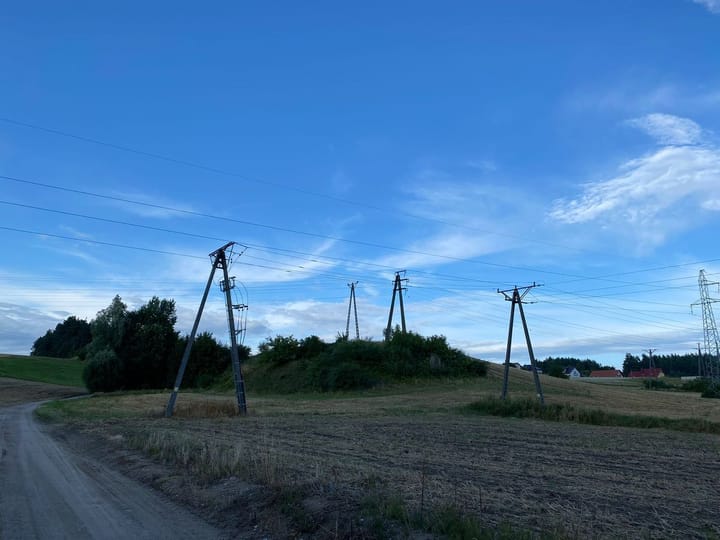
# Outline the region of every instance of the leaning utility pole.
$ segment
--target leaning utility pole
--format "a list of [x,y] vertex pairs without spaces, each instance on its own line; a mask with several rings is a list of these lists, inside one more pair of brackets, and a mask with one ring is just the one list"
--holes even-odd
[[651,369],[655,368],[653,353],[658,349],[653,349],[651,348],[643,351],[648,353],[648,367]]
[[700,270],[698,280],[700,292],[700,300],[692,304],[691,307],[699,304],[702,308],[704,343],[705,354],[704,361],[704,375],[709,378],[713,386],[720,384],[720,340],[712,308],[712,304],[720,301],[710,297],[708,290],[708,285],[717,285],[720,290],[720,282],[708,282],[704,270]]
[[403,282],[407,282],[409,278],[400,278],[401,273],[405,274],[405,270],[395,272],[395,277],[391,303],[385,337],[386,341],[390,339],[392,334],[392,321],[396,295],[399,297],[399,302],[401,318],[401,325],[402,333],[406,333],[406,325],[402,291],[407,289],[403,286]]
[[512,302],[510,314],[509,327],[505,360],[504,367],[504,375],[501,399],[505,400],[507,396],[509,373],[515,306],[517,305],[521,316],[526,342],[530,359],[537,396],[541,405],[544,405],[544,397],[537,369],[537,365],[532,346],[523,308],[523,299],[531,289],[537,286],[534,282],[532,285],[521,287],[516,286],[512,289],[502,290],[497,290],[498,294],[503,294],[506,301]]
[[247,414],[247,409],[244,384],[237,346],[237,332],[234,320],[233,309],[246,309],[246,305],[233,305],[230,290],[235,287],[234,278],[228,277],[228,259],[225,251],[232,248],[235,242],[230,242],[209,254],[212,259],[212,266],[205,290],[184,352],[171,396],[166,407],[165,416],[172,417],[177,396],[179,391],[195,337],[216,269],[221,269],[223,273],[223,278],[220,282],[220,288],[224,293],[227,311],[231,347],[230,349],[234,378],[238,410],[240,414]]
[[359,282],[355,281],[356,282],[349,283],[348,285],[350,289],[350,295],[347,318],[345,335],[346,339],[349,339],[349,333],[351,312],[351,308],[355,307],[354,308],[355,327],[356,333],[356,339],[360,340],[359,329],[355,291],[355,285]]

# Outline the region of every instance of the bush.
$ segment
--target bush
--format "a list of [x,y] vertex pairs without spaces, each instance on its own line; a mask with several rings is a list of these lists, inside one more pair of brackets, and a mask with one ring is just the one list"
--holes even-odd
[[706,398],[711,398],[720,399],[720,386],[716,383],[712,383],[708,382],[708,387],[702,392],[701,397]]
[[278,335],[273,338],[268,337],[265,342],[259,344],[259,359],[264,362],[279,365],[286,364],[299,359],[301,357],[300,344],[292,335],[285,337]]
[[710,385],[710,381],[705,378],[698,378],[684,382],[680,388],[682,391],[703,393],[703,392],[707,391]]
[[84,367],[82,376],[87,389],[91,392],[106,392],[116,390],[120,388],[121,374],[121,368],[120,361],[112,350],[106,349],[98,352],[92,357]]
[[677,387],[661,379],[652,379],[648,378],[643,380],[643,385],[645,389],[652,390],[670,390],[675,389]]

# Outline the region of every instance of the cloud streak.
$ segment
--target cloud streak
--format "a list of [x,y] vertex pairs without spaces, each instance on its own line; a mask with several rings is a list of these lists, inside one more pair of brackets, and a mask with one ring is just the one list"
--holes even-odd
[[720,0],[693,0],[693,2],[697,4],[702,5],[710,12],[714,14],[720,14]]
[[702,129],[692,120],[666,115],[655,114],[631,121],[633,125],[642,129],[667,146],[642,157],[628,161],[620,167],[617,175],[609,179],[584,185],[582,194],[576,198],[563,198],[555,201],[549,214],[550,219],[560,223],[572,225],[597,221],[604,227],[625,233],[630,229],[645,245],[656,246],[664,242],[668,234],[692,228],[704,216],[702,211],[711,212],[720,210],[720,149],[712,146],[692,146],[700,141]]

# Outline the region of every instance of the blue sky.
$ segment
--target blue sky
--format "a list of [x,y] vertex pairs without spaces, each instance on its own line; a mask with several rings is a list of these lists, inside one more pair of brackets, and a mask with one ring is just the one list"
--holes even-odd
[[[703,267],[711,280],[720,279],[720,255],[716,246],[720,209],[720,3],[716,0],[650,0],[632,2],[520,1],[516,2],[210,3],[88,3],[71,6],[30,1],[4,9],[0,19],[0,151],[0,352],[28,353],[34,339],[71,314],[90,319],[118,293],[133,308],[155,295],[176,299],[180,331],[188,332],[211,266],[207,254],[230,239],[248,247],[230,269],[249,308],[246,343],[253,346],[272,334],[333,338],[345,329],[349,282],[356,280],[360,335],[379,339],[387,319],[395,270],[407,270],[406,313],[409,328],[424,334],[442,334],[469,354],[496,361],[503,359],[510,305],[495,290],[537,282],[525,308],[537,357],[569,355],[620,365],[625,354],[653,347],[659,354],[691,352],[702,339],[702,320],[689,306],[699,298],[697,275]],[[226,338],[221,292],[215,286],[200,328]],[[519,326],[513,359],[527,358]]]

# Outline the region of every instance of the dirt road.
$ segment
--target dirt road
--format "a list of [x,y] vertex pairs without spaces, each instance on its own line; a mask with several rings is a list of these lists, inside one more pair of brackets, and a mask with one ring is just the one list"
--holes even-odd
[[0,408],[0,538],[4,540],[16,539],[95,538],[219,538],[219,532],[198,518],[163,498],[148,488],[119,474],[98,461],[71,450],[53,440],[33,418],[32,412],[36,404],[26,404]]

